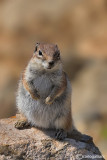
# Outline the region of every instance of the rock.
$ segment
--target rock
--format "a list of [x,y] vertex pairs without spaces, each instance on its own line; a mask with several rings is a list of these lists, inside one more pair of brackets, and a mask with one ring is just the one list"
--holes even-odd
[[14,129],[14,124],[17,120],[19,118],[15,116],[7,119],[1,119],[0,122],[0,160],[49,160],[49,159],[53,160],[57,159],[58,160],[77,160],[82,159],[87,157],[87,159],[92,159],[97,160],[103,159],[103,158],[99,150],[94,144],[93,142],[89,143],[80,142],[80,141],[74,139],[66,138],[65,140],[61,141],[56,140],[51,137],[54,137],[55,131],[53,130],[42,130],[32,127],[27,129],[19,130],[15,128]]

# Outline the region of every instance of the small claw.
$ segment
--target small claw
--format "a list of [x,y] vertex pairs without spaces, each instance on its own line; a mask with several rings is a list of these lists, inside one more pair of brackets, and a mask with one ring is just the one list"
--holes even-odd
[[55,136],[56,139],[61,140],[65,139],[67,136],[67,132],[66,132],[62,129],[60,129],[56,131]]
[[32,97],[34,98],[33,99],[38,100],[40,99],[36,97]]
[[20,120],[18,121],[14,124],[15,128],[19,129],[23,129],[29,127],[30,125],[28,122],[23,120]]
[[40,96],[37,92],[36,97],[38,99],[40,99]]
[[33,95],[32,94],[32,98],[36,100],[40,99],[40,96],[38,95],[35,96]]
[[49,105],[53,103],[53,99],[52,101],[51,97],[47,97],[45,103]]

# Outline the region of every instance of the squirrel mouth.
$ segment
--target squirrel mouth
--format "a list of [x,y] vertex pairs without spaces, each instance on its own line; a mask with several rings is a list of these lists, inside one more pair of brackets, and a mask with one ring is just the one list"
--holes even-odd
[[53,67],[48,66],[50,67],[47,67],[47,69],[51,69]]

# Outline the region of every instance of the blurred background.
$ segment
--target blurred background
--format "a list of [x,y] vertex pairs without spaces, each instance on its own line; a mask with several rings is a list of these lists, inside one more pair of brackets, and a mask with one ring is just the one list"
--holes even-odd
[[44,0],[10,0],[12,1],[4,0],[0,0],[0,118],[10,117],[15,114],[16,110],[15,100],[15,96],[17,88],[18,81],[20,77],[21,72],[27,64],[32,55],[36,42],[44,42],[57,43],[61,51],[62,56],[65,69],[71,81],[72,85],[72,105],[73,115],[76,127],[82,132],[91,135],[94,139],[95,144],[99,147],[103,155],[107,158],[107,0],[53,0],[55,1],[48,0],[42,1]]

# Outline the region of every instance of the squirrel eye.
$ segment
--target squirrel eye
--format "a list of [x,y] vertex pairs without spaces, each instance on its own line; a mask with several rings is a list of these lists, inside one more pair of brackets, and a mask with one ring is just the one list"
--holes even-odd
[[42,56],[42,53],[39,49],[39,55]]

